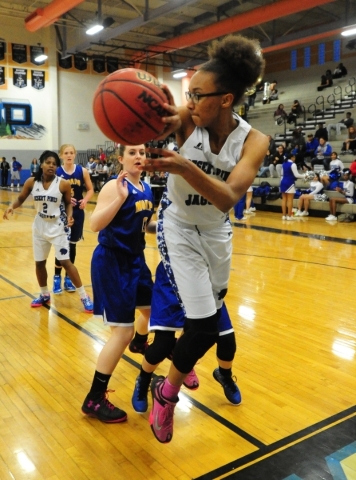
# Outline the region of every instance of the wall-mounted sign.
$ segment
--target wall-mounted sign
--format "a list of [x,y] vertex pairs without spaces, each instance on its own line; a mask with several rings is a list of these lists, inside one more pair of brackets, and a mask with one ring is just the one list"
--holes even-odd
[[30,46],[30,60],[32,64],[39,65],[43,65],[45,62],[45,60],[41,61],[42,62],[35,61],[35,58],[39,56],[44,54],[44,47],[40,46]]
[[12,47],[12,60],[17,63],[21,64],[27,62],[27,50],[26,45],[22,44],[14,44],[13,42]]
[[13,68],[13,85],[19,88],[22,88],[27,87],[27,69]]
[[31,83],[32,87],[38,90],[45,88],[45,73],[44,71],[32,70],[31,73]]
[[6,47],[6,43],[2,41],[0,41],[0,61],[4,60],[5,59]]
[[0,86],[5,84],[5,67],[1,66],[0,67]]

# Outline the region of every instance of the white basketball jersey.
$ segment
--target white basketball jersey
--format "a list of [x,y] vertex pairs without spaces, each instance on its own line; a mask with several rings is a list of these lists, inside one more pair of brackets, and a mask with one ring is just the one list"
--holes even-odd
[[[229,175],[240,159],[242,147],[251,128],[252,127],[235,113],[234,118],[239,121],[239,125],[235,130],[231,132],[218,155],[211,152],[209,140],[209,134],[207,130],[198,126],[195,129],[180,149],[180,153],[195,164],[208,175],[225,183]],[[168,177],[166,199],[167,203],[164,215],[174,220],[184,223],[196,225],[212,225],[217,223],[226,219],[226,213],[222,212],[204,198],[179,175],[170,174]]]
[[44,189],[43,185],[41,181],[35,181],[32,191],[32,194],[34,201],[35,208],[39,217],[46,219],[51,219],[60,218],[65,216],[65,211],[64,206],[62,202],[62,194],[59,189],[61,178],[56,175],[54,179],[48,189]]

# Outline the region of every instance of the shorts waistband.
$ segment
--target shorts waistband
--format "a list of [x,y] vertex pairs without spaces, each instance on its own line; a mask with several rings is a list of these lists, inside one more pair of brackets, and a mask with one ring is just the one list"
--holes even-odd
[[165,211],[164,214],[164,218],[168,220],[169,222],[182,228],[187,229],[203,231],[209,231],[214,230],[218,228],[221,228],[229,219],[228,214],[225,218],[211,224],[191,224],[182,222],[173,218],[169,215],[167,211]]

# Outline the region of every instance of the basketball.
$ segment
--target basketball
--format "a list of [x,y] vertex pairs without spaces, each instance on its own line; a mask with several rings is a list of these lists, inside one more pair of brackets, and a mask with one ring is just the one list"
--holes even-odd
[[132,68],[126,68],[114,72],[106,77],[99,85],[94,95],[93,110],[95,120],[102,133],[111,140],[124,145],[138,145],[154,139],[163,133],[165,126],[160,117],[169,115],[162,105],[167,99],[157,79],[146,71]]

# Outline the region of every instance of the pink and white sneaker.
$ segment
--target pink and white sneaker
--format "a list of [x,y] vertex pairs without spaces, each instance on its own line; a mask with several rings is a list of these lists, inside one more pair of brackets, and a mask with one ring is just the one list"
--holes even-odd
[[196,374],[194,369],[192,369],[191,372],[189,372],[185,379],[183,383],[185,387],[191,390],[195,390],[199,388],[199,380]]

